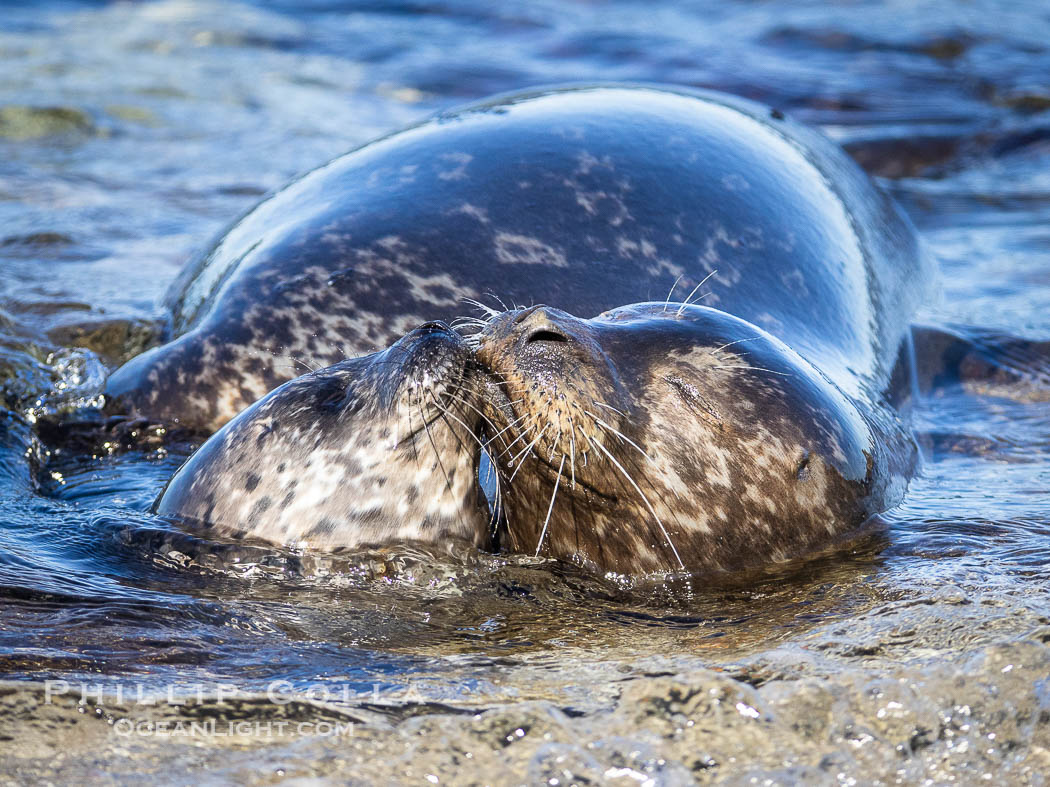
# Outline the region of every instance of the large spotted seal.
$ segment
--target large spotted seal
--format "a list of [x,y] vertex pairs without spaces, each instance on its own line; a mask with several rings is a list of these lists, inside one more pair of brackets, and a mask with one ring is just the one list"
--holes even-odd
[[[376,349],[423,321],[455,318],[470,299],[511,305],[476,324],[478,357],[493,379],[469,405],[486,413],[502,490],[506,544],[620,572],[729,567],[791,554],[846,530],[899,497],[913,455],[905,428],[885,399],[913,309],[923,294],[930,267],[906,218],[834,144],[760,105],[713,93],[619,86],[547,90],[496,99],[444,116],[366,146],[301,179],[254,209],[180,279],[172,298],[177,339],[128,363],[109,381],[108,396],[140,413],[210,431],[294,373],[277,365],[275,353],[318,365]],[[294,541],[304,530],[254,525],[253,534]],[[310,393],[322,374],[287,399],[309,419]],[[250,449],[216,477],[227,481],[259,457]],[[404,531],[380,525],[368,538],[397,537]],[[247,521],[243,507],[216,516]],[[388,470],[395,475],[407,468],[402,454]],[[287,402],[276,394],[267,416]]]
[[832,142],[766,107],[718,93],[639,86],[601,86],[543,90],[506,96],[448,113],[360,148],[308,174],[262,202],[185,271],[170,292],[173,341],[133,359],[109,378],[108,400],[146,416],[212,432],[248,405],[303,370],[290,357],[314,367],[380,349],[427,320],[451,320],[466,311],[464,299],[527,305],[541,302],[583,317],[647,299],[662,299],[676,279],[680,298],[709,275],[704,303],[754,322],[819,362],[821,368],[876,390],[893,362],[903,329],[921,292],[924,264],[913,231],[898,210]]

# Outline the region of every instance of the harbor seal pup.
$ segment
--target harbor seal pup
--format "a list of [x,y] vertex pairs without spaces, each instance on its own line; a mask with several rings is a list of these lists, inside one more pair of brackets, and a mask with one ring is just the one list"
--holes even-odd
[[343,361],[288,382],[242,412],[202,445],[174,475],[154,505],[155,513],[224,535],[255,538],[284,545],[333,551],[408,541],[443,543],[454,539],[486,547],[492,535],[486,501],[477,491],[479,451],[475,436],[480,413],[466,404],[479,398],[479,382],[472,355],[460,336],[439,322],[419,327],[382,352]]
[[[825,137],[758,104],[718,93],[666,87],[609,85],[543,89],[503,96],[447,113],[346,154],[275,193],[242,218],[174,283],[169,298],[172,341],[131,360],[109,378],[106,391],[110,412],[127,412],[209,433],[300,370],[287,356],[317,368],[384,347],[428,319],[449,322],[466,311],[465,299],[525,305],[544,303],[585,318],[628,303],[663,298],[675,280],[680,299],[709,275],[704,303],[745,318],[820,360],[822,370],[852,368],[854,381],[876,388],[889,371],[912,310],[922,296],[925,262],[908,221],[845,154]],[[823,341],[833,331],[840,341]]]
[[512,551],[549,555],[620,574],[739,569],[793,557],[848,532],[898,500],[916,460],[916,447],[907,428],[886,403],[850,398],[819,369],[768,332],[725,312],[695,305],[662,302],[629,305],[584,321],[552,308],[538,307],[500,314],[478,338],[478,357],[501,382],[504,396],[494,402],[490,424],[498,438],[489,447],[503,482],[504,545]]

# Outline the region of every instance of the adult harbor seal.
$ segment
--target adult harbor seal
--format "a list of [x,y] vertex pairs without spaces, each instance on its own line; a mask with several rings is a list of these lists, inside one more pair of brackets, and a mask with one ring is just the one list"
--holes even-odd
[[[906,428],[885,400],[912,315],[931,270],[907,219],[836,146],[820,135],[751,102],[707,92],[634,86],[540,90],[480,103],[370,144],[323,167],[260,204],[181,278],[172,295],[175,340],[126,364],[108,382],[108,397],[138,413],[212,430],[294,372],[278,367],[273,350],[312,364],[332,363],[388,343],[416,324],[461,315],[465,300],[493,296],[512,306],[474,323],[478,359],[492,379],[463,404],[484,412],[504,496],[500,507],[508,545],[622,572],[725,568],[790,555],[841,533],[900,498],[915,453]],[[261,455],[245,437],[238,454],[215,437],[183,479],[216,477],[212,502],[247,481]],[[180,513],[208,521],[237,520],[252,534],[284,541],[302,536],[278,510],[251,515],[259,501],[239,492],[230,508]],[[290,407],[306,423],[326,373],[317,373],[257,404],[225,434],[243,437],[253,419],[279,417]],[[465,517],[459,530],[448,521],[436,532],[481,533],[464,488],[443,492],[433,471],[427,489]],[[370,539],[419,535],[400,515],[393,526],[378,525],[398,496],[388,490],[371,518]],[[461,435],[437,446],[466,468],[463,444],[474,462],[481,449]],[[271,463],[287,452],[306,462],[310,448],[280,444]],[[187,481],[176,478],[157,506],[162,513]],[[334,533],[361,528],[356,514],[329,528]],[[308,543],[331,547],[341,536],[319,534]],[[408,466],[403,454],[393,460],[396,475]],[[351,378],[370,373],[347,361]]]
[[[173,340],[134,359],[112,375],[105,390],[111,407],[209,432],[301,370],[287,356],[316,368],[384,347],[429,319],[450,321],[465,311],[464,299],[546,304],[586,318],[625,304],[664,297],[674,280],[685,294],[711,273],[705,302],[759,324],[820,361],[822,369],[853,369],[856,380],[877,385],[892,364],[903,330],[921,293],[924,263],[911,228],[898,210],[837,147],[826,138],[757,104],[717,93],[642,86],[601,86],[540,90],[501,97],[446,114],[362,147],[309,174],[263,201],[186,270],[170,291]],[[828,332],[839,333],[839,342],[825,342]]]

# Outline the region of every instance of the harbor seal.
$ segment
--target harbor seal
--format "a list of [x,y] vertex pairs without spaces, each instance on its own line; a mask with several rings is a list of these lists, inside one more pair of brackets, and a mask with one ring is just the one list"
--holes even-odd
[[[628,303],[662,298],[677,279],[679,298],[709,276],[704,303],[737,314],[783,338],[828,369],[853,369],[855,381],[877,387],[891,365],[912,310],[923,292],[925,264],[909,222],[844,153],[823,136],[761,105],[719,93],[666,87],[617,85],[542,89],[499,97],[441,115],[346,154],[276,192],[243,217],[177,279],[168,297],[172,340],[131,360],[110,377],[106,389],[108,408],[211,433],[267,392],[300,373],[299,361],[314,368],[385,347],[422,322],[457,318],[471,299],[497,306],[496,295],[509,306],[543,303],[586,318]],[[841,337],[835,344],[824,341],[830,331]]]
[[509,312],[492,319],[478,338],[478,358],[500,381],[503,397],[494,399],[489,424],[499,438],[489,447],[503,482],[504,547],[570,560],[606,572],[633,574],[674,571],[705,572],[743,568],[796,556],[850,531],[899,500],[916,458],[916,446],[907,428],[886,403],[852,399],[817,368],[765,330],[722,311],[694,305],[662,302],[628,305],[586,321],[544,306]]
[[[916,306],[933,269],[906,217],[833,142],[763,106],[716,93],[640,86],[587,86],[511,95],[452,112],[354,151],[276,193],[239,222],[175,285],[172,299],[174,340],[124,365],[107,384],[113,405],[208,431],[294,373],[279,368],[273,353],[320,365],[385,346],[418,322],[454,319],[473,300],[485,316],[460,323],[488,380],[467,403],[486,414],[476,439],[489,439],[503,497],[497,506],[506,545],[614,571],[709,570],[777,559],[843,533],[901,497],[915,455],[905,424],[888,400]],[[306,424],[326,375],[319,373],[255,405],[228,433],[240,435],[259,413],[298,409]],[[203,511],[202,519],[249,522],[248,533],[286,541],[295,529],[251,517],[256,502],[238,493],[239,506]],[[237,483],[260,458],[246,439],[244,454],[213,476]],[[369,530],[368,538],[390,540],[418,533],[393,511],[392,523]],[[384,490],[374,522],[396,505],[399,490]],[[187,482],[176,478],[157,506],[161,512]],[[277,446],[305,464],[311,446]],[[449,506],[463,512],[471,495],[458,487]],[[446,442],[457,467],[466,467],[460,443]],[[473,512],[458,533],[480,532]],[[337,528],[353,533],[361,526],[353,516]],[[475,485],[481,447],[471,445]],[[445,498],[432,472],[431,493]],[[586,466],[575,460],[585,444]],[[198,465],[208,466],[207,444]]]
[[460,336],[440,322],[422,325],[382,352],[346,360],[284,384],[228,422],[180,467],[154,504],[155,513],[222,535],[254,538],[280,544],[331,551],[350,550],[393,542],[421,541],[441,544],[455,539],[485,548],[491,541],[489,510],[477,484],[480,451],[475,443],[480,414],[468,404],[479,398],[479,380],[471,353]]

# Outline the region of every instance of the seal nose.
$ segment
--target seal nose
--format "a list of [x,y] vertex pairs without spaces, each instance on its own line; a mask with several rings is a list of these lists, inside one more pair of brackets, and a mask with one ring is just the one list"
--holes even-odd
[[560,312],[541,306],[527,310],[515,320],[521,340],[522,347],[539,342],[556,343],[569,343],[569,334],[560,323]]

